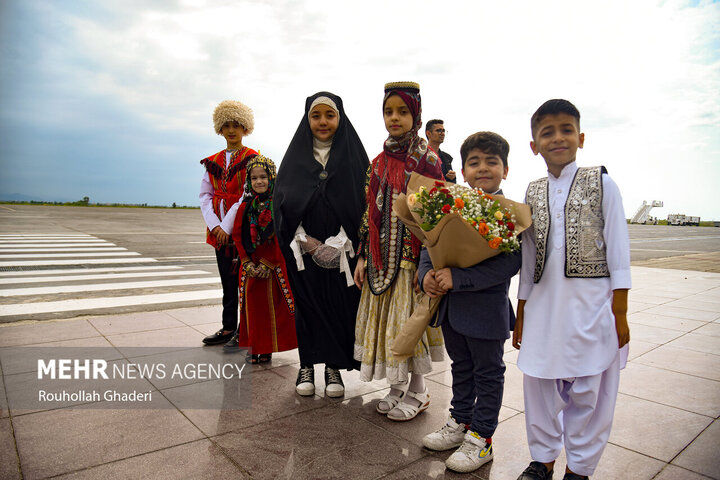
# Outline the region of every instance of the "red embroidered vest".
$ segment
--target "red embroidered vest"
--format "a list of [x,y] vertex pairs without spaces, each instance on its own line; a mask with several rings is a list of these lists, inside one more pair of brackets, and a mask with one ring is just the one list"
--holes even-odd
[[[234,152],[227,168],[225,168],[226,158],[226,149],[200,161],[205,167],[214,190],[212,202],[213,209],[216,215],[221,219],[220,210],[221,203],[223,199],[223,215],[227,214],[229,209],[242,198],[246,179],[246,164],[251,157],[257,155],[257,152],[247,147],[241,149]],[[217,239],[208,229],[206,242],[214,247],[217,247]]]

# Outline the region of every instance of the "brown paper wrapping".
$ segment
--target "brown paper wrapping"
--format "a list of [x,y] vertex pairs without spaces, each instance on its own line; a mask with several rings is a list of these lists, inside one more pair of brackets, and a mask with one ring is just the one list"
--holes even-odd
[[[446,214],[433,229],[426,232],[419,227],[423,220],[418,213],[412,212],[407,203],[407,195],[417,193],[422,185],[429,190],[435,186],[435,180],[412,172],[407,188],[407,194],[400,194],[394,203],[393,209],[398,217],[424,245],[427,249],[434,269],[449,267],[468,268],[500,253],[500,250],[490,248],[487,241],[468,223],[457,213]],[[413,313],[406,321],[394,340],[391,350],[394,357],[400,361],[409,358],[425,330],[436,313],[442,297],[432,298],[423,294],[415,305]],[[528,228],[532,223],[530,207],[524,204],[510,200],[501,195],[493,195],[502,207],[510,211],[516,217],[515,228],[518,233]]]

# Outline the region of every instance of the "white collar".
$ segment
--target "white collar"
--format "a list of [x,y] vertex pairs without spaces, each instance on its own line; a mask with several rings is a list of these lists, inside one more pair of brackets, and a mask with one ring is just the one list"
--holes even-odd
[[576,161],[574,161],[564,166],[559,177],[555,177],[548,169],[548,178],[552,180],[567,180],[568,178],[572,179],[578,169]]
[[315,160],[319,163],[325,168],[329,159],[329,155],[332,144],[332,138],[326,141],[319,140],[313,136],[313,153]]

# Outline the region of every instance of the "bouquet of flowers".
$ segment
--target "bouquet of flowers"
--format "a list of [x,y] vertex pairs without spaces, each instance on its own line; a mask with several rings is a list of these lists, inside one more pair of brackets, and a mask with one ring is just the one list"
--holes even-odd
[[[397,216],[427,248],[434,269],[449,267],[465,268],[470,267],[498,254],[517,251],[520,247],[519,234],[531,225],[531,214],[529,206],[508,199],[501,195],[492,195],[467,187],[441,182],[413,173],[408,183],[407,194],[399,196],[393,207]],[[391,350],[394,356],[400,360],[409,357],[438,308],[441,298],[433,298],[423,295],[415,306],[414,313],[405,323],[396,337]]]
[[427,232],[435,228],[444,216],[450,214],[457,214],[469,224],[487,241],[490,248],[495,249],[508,253],[520,250],[519,233],[515,226],[516,220],[515,209],[503,208],[499,200],[479,189],[475,189],[453,184],[447,185],[443,182],[435,181],[433,186],[429,190],[425,185],[420,186],[418,192],[407,195],[407,202],[412,211],[420,215],[423,222],[419,225],[422,230]]

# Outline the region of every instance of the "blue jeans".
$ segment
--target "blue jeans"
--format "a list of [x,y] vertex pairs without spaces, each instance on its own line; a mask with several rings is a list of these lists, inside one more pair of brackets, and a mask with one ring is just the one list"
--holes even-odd
[[504,374],[506,369],[503,358],[505,340],[492,340],[471,338],[458,333],[450,326],[450,321],[446,320],[442,325],[446,348],[451,359],[452,385],[453,394],[450,413],[457,422],[469,425],[470,430],[477,432],[481,437],[487,438],[492,437],[497,427],[504,387]]

